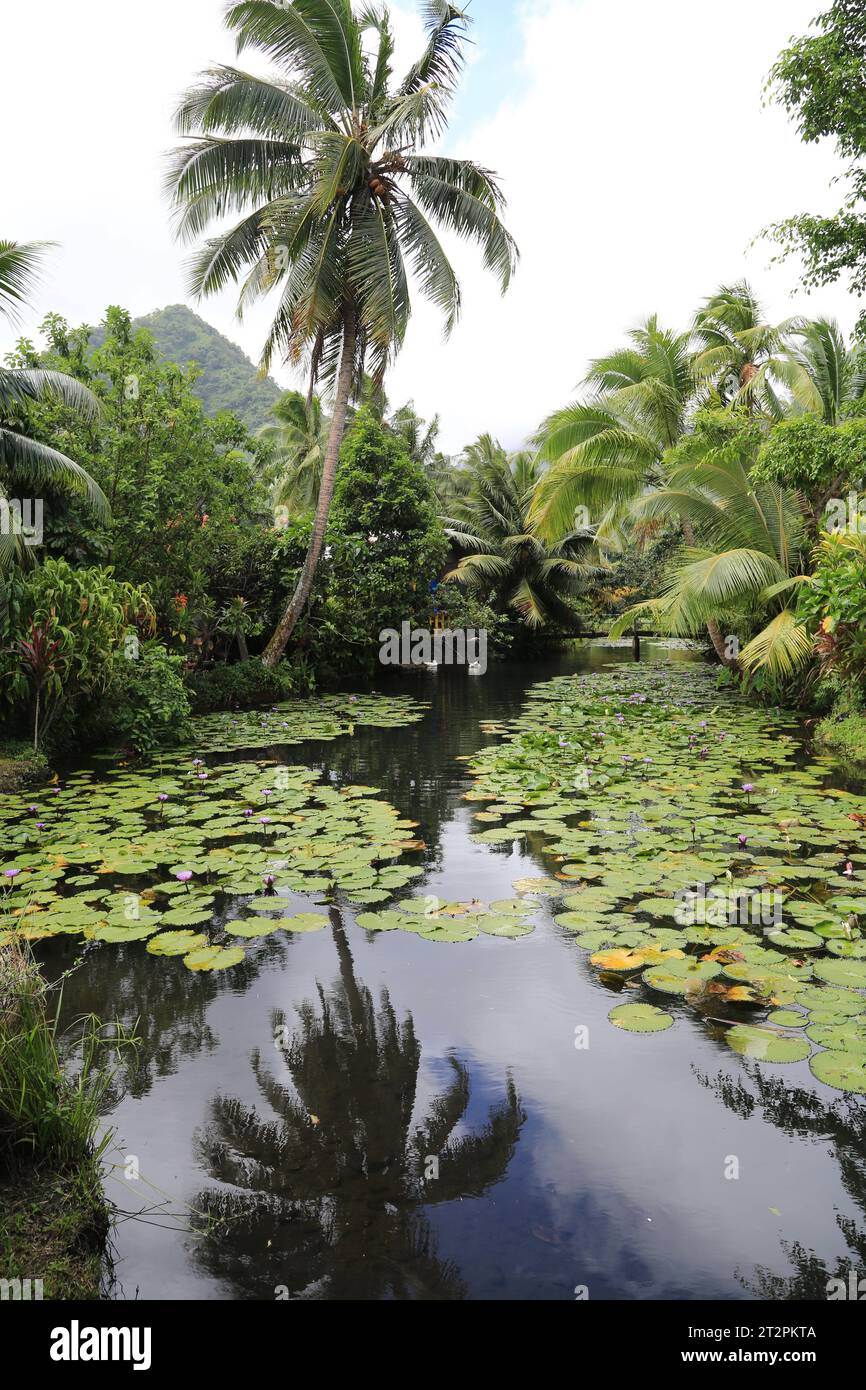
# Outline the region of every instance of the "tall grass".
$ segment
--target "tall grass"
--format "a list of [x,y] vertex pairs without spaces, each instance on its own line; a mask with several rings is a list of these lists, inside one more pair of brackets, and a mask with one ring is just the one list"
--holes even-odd
[[[109,1131],[97,1142],[100,1108],[113,1079],[114,1069],[102,1062],[108,1043],[99,1020],[92,1016],[76,1021],[76,1069],[67,1071],[68,1039],[62,1035],[58,1023],[62,991],[47,986],[27,947],[15,942],[0,947],[0,1165],[8,1167],[18,1164],[48,1161],[59,1168],[100,1157],[112,1138]],[[113,1037],[112,1047],[125,1039]]]

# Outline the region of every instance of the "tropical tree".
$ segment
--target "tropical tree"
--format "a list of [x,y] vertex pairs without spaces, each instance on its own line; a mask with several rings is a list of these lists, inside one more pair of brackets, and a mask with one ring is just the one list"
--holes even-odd
[[574,626],[575,617],[566,600],[594,570],[591,532],[571,531],[553,543],[546,543],[529,525],[529,514],[542,471],[537,456],[524,452],[511,456],[487,433],[464,452],[464,472],[469,478],[469,493],[457,503],[454,517],[444,519],[446,535],[460,549],[466,552],[445,578],[447,582],[458,583],[480,595],[491,596],[492,605],[500,611],[516,615],[527,627],[536,629],[552,620]]
[[287,391],[270,410],[275,423],[262,426],[257,437],[272,448],[274,460],[282,473],[275,489],[275,503],[280,506],[296,507],[303,511],[314,511],[318,500],[327,443],[327,424],[319,398],[314,394],[306,396],[296,391]]
[[536,437],[540,460],[548,465],[539,482],[531,510],[532,525],[549,541],[573,529],[577,508],[585,509],[599,524],[611,510],[624,508],[644,487],[662,481],[661,462],[664,453],[681,438],[695,395],[690,336],[661,328],[655,315],[629,334],[629,345],[593,361],[583,384],[587,395],[545,419]]
[[236,35],[238,51],[254,46],[281,67],[281,76],[267,80],[225,65],[209,71],[184,100],[177,115],[178,130],[188,138],[176,157],[170,180],[181,236],[197,238],[211,222],[235,215],[241,219],[206,242],[192,264],[191,287],[194,295],[212,294],[244,276],[239,307],[278,288],[279,301],[261,358],[265,367],[276,352],[308,367],[311,389],[320,379],[334,386],[334,404],[317,507],[307,555],[293,595],[262,658],[275,666],[306,604],[322,549],[349,403],[368,370],[380,388],[387,367],[403,343],[411,309],[410,271],[423,294],[441,309],[449,332],[460,314],[460,285],[432,223],[481,245],[485,265],[506,289],[516,265],[517,247],[501,222],[503,199],[494,175],[474,162],[426,152],[425,146],[441,134],[464,59],[470,19],[447,0],[426,0],[427,47],[402,81],[392,82],[393,34],[387,9],[369,5],[356,12],[350,0],[247,0],[228,9],[226,22]]
[[401,436],[412,459],[429,471],[434,468],[439,457],[436,446],[440,428],[440,418],[437,413],[429,423],[415,411],[414,402],[410,401],[393,413],[388,420],[389,427]]
[[860,343],[850,347],[835,320],[818,319],[805,321],[794,331],[800,345],[794,348],[796,361],[810,381],[814,390],[816,411],[827,425],[835,426],[853,414],[862,412],[866,390],[866,352]]
[[694,371],[697,382],[713,386],[724,405],[744,404],[750,412],[762,412],[775,421],[784,417],[789,407],[788,391],[803,409],[816,410],[819,403],[811,377],[792,351],[790,335],[801,327],[801,320],[794,320],[777,326],[767,323],[764,308],[747,282],[741,281],[729,286],[721,286],[704,304],[695,317],[693,328],[695,348]]
[[[655,625],[674,635],[688,635],[709,627],[729,634],[718,653],[726,665],[753,671],[763,667],[773,676],[788,676],[811,654],[812,640],[788,601],[806,580],[808,538],[800,497],[775,483],[756,483],[751,472],[762,436],[759,423],[716,411],[698,416],[695,430],[665,457],[666,482],[637,500],[632,511],[637,519],[667,519],[688,528],[693,540],[665,580],[660,596],[632,607],[612,626],[611,635],[620,635],[640,617],[650,617]],[[741,645],[740,634],[753,634],[750,641]]]
[[[0,507],[4,520],[11,514],[7,490],[20,480],[34,493],[46,482],[59,482],[85,494],[92,507],[101,517],[108,513],[108,503],[97,483],[80,465],[64,454],[22,432],[26,424],[26,410],[30,403],[54,398],[89,419],[95,417],[99,409],[96,399],[84,385],[64,373],[33,367],[18,369],[0,366]],[[16,322],[33,286],[48,243],[0,241],[0,314],[10,323]],[[7,567],[22,551],[17,526],[1,525],[0,530],[0,569]]]

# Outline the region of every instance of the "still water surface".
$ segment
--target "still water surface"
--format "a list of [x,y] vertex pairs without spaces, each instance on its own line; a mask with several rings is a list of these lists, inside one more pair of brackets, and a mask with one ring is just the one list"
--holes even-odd
[[[514,941],[481,936],[469,946],[431,944],[403,931],[371,934],[355,926],[352,910],[333,911],[327,932],[269,938],[256,945],[244,965],[220,975],[192,974],[179,959],[154,959],[136,945],[94,951],[66,987],[65,1009],[139,1025],[140,1057],[105,1121],[115,1132],[107,1194],[119,1208],[112,1296],[122,1298],[443,1298],[572,1300],[583,1285],[592,1299],[776,1298],[820,1287],[863,1237],[866,1202],[866,1107],[817,1089],[806,1064],[754,1069],[686,1016],[664,1035],[630,1036],[608,1025],[611,995],[571,936],[545,915],[533,935]],[[458,758],[486,745],[478,723],[517,716],[528,685],[561,673],[632,659],[630,650],[593,648],[543,664],[494,668],[481,681],[456,672],[403,677],[402,688],[432,704],[423,722],[395,730],[358,729],[352,738],[286,750],[285,761],[318,768],[337,785],[368,784],[421,826],[427,872],[409,891],[454,900],[509,898],[514,880],[552,869],[521,840],[508,847],[474,844],[468,773]],[[646,646],[644,660],[680,661],[687,681],[689,655]],[[45,964],[62,967],[64,947],[52,942]],[[589,1027],[589,1049],[574,1048],[578,1027]],[[739,1160],[739,1180],[727,1179],[732,1156]]]

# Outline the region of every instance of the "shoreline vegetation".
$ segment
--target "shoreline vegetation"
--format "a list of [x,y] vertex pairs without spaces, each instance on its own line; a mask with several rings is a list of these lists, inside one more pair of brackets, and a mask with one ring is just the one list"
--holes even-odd
[[[78,1020],[73,1036],[61,1035],[58,1024],[61,986],[47,986],[27,945],[13,941],[0,946],[0,1253],[0,1280],[12,1281],[11,1297],[19,1296],[14,1283],[30,1281],[30,1298],[94,1300],[100,1298],[112,1215],[103,1190],[102,1158],[111,1136],[97,1137],[100,1109],[115,1074],[104,1056],[107,1041],[97,1019]],[[112,1046],[128,1045],[129,1040],[118,1032]]]

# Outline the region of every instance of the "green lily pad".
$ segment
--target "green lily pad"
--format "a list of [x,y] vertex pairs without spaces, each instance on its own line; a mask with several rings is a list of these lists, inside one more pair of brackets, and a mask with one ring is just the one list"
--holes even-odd
[[805,1038],[799,1037],[793,1038],[776,1032],[768,1028],[743,1024],[738,1024],[727,1031],[726,1042],[740,1055],[753,1059],[773,1063],[792,1063],[804,1060],[810,1055],[811,1050],[809,1042]]
[[857,1094],[866,1094],[866,1052],[838,1051],[831,1050],[817,1053],[811,1058],[810,1067],[815,1077],[823,1083],[840,1091]]
[[245,950],[240,947],[233,947],[207,946],[194,951],[184,957],[184,963],[190,971],[202,972],[221,971],[232,967],[240,963],[245,957]]
[[674,1017],[665,1011],[654,1006],[637,1003],[617,1006],[610,1012],[609,1017],[615,1026],[625,1031],[637,1033],[652,1033],[665,1031],[674,1025]]
[[149,942],[146,949],[150,954],[166,956],[187,955],[207,947],[208,941],[207,936],[189,931],[174,931],[161,933]]

